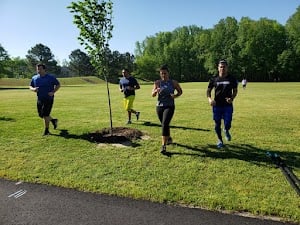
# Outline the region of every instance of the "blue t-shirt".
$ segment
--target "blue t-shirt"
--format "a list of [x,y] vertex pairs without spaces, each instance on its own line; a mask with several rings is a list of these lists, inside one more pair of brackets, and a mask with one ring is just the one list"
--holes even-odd
[[48,94],[49,92],[53,92],[55,87],[56,86],[60,84],[58,80],[53,76],[49,74],[45,74],[44,76],[40,76],[40,74],[38,74],[33,76],[31,81],[30,86],[34,87],[38,87],[37,96],[39,101],[40,100],[45,100],[52,99],[55,97],[53,96],[49,96]]

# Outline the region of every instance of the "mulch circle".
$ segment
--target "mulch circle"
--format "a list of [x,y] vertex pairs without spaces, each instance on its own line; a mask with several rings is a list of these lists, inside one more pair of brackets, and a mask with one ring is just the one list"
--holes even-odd
[[98,143],[122,143],[134,140],[139,139],[144,135],[141,131],[133,128],[123,127],[113,127],[112,130],[112,134],[110,133],[111,129],[112,128],[103,128],[102,130],[98,130],[92,133],[88,133],[88,136],[91,141]]

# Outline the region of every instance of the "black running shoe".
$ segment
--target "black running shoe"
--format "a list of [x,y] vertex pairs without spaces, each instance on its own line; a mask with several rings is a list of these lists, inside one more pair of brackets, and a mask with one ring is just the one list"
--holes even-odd
[[161,152],[160,153],[165,156],[170,157],[173,155],[171,153],[166,151],[166,146],[164,145],[162,145]]
[[166,147],[167,146],[163,145],[162,144],[161,151],[160,153],[165,155],[167,153],[166,148]]
[[173,140],[172,137],[169,137],[167,141],[167,145],[173,144]]
[[136,119],[139,120],[140,114],[140,112],[136,112]]
[[48,129],[45,129],[43,136],[50,135],[50,133]]
[[52,119],[51,121],[53,125],[54,129],[56,129],[58,125],[58,119]]

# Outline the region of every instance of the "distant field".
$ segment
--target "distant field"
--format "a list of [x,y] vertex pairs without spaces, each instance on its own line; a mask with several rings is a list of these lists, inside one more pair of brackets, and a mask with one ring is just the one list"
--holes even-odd
[[[300,132],[299,128],[300,112],[300,83],[249,83],[246,90],[240,89],[234,104],[234,117],[232,131],[232,142],[226,143],[227,149],[219,150],[215,147],[216,141],[211,112],[205,94],[207,83],[182,83],[183,95],[176,100],[176,110],[172,123],[171,133],[175,143],[167,148],[172,154],[171,158],[160,155],[160,127],[155,111],[156,99],[151,97],[152,85],[142,85],[136,96],[135,108],[141,111],[141,118],[129,126],[140,130],[149,136],[149,140],[134,140],[134,147],[120,148],[110,145],[101,147],[85,138],[85,134],[110,126],[106,85],[103,81],[92,80],[87,81],[81,78],[61,79],[62,87],[56,94],[53,115],[59,119],[58,131],[51,129],[52,135],[48,137],[42,137],[43,123],[37,116],[35,94],[27,89],[0,89],[0,145],[0,177],[13,180],[20,180],[78,189],[84,191],[122,196],[159,202],[231,212],[248,213],[252,215],[276,217],[282,220],[300,223],[300,212],[299,197],[282,174],[280,169],[276,168],[266,155],[268,151],[279,154],[298,177],[300,177]],[[122,107],[122,95],[118,89],[118,85],[109,84],[113,116],[113,127],[125,126],[126,115]],[[28,86],[29,79],[22,84],[0,78],[0,87]]]
[[[63,78],[59,78],[60,81],[62,85],[78,85],[95,84],[99,84],[104,82],[104,81],[98,78],[93,76],[88,76],[90,77],[81,77]],[[28,87],[30,83],[31,79],[25,79],[5,78],[0,78],[0,88],[15,87],[24,87],[24,86]]]
[[[101,79],[94,76],[88,76],[86,77],[79,77],[63,78],[59,78],[60,81],[62,85],[68,85],[66,86],[75,85],[81,85],[98,84],[105,83],[105,81]],[[29,86],[31,79],[26,79],[6,78],[0,78],[0,88],[7,88],[11,87],[16,88],[22,88],[26,87],[27,88]],[[139,83],[142,84],[148,84],[153,83],[151,81],[139,80]]]

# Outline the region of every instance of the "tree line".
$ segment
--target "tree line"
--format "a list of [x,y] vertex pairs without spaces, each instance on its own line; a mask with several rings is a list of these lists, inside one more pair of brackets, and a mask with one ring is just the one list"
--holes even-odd
[[256,21],[246,17],[241,18],[239,22],[233,17],[228,17],[219,21],[212,29],[204,29],[195,25],[178,28],[171,32],[161,32],[152,37],[148,37],[142,42],[137,42],[135,56],[136,69],[135,73],[139,76],[152,80],[158,77],[156,71],[159,64],[167,63],[171,69],[172,77],[180,81],[207,81],[209,76],[216,73],[216,63],[221,59],[225,59],[229,62],[231,73],[241,80],[244,78],[251,81],[300,81],[300,7],[298,7],[296,13],[289,18],[285,26],[284,26],[273,20],[262,18]]
[[[276,21],[265,18],[254,20],[244,16],[239,22],[233,17],[222,18],[212,29],[204,29],[195,25],[181,27],[169,32],[160,32],[146,38],[141,42],[136,42],[135,55],[128,53],[121,53],[117,51],[111,51],[108,44],[104,46],[100,56],[105,57],[107,66],[106,76],[113,82],[117,82],[122,68],[127,67],[137,78],[151,80],[157,79],[157,68],[162,64],[168,64],[171,69],[171,76],[181,82],[206,81],[210,75],[216,73],[216,64],[219,59],[226,59],[230,66],[230,72],[240,79],[245,78],[250,81],[300,81],[300,6],[290,18],[284,26]],[[0,42],[0,77],[22,77],[29,78],[35,70],[35,65],[39,62],[45,63],[49,71],[59,77],[82,76],[102,76],[98,74],[99,69],[94,68],[95,63],[91,63],[91,57],[77,48],[69,56],[69,62],[65,62],[62,66],[58,65],[50,48],[42,44],[38,44],[30,49],[25,59],[19,58],[11,58]]]
[[[47,66],[47,72],[54,74],[58,77],[92,76],[97,76],[97,73],[94,67],[91,63],[90,57],[84,52],[79,49],[73,50],[69,56],[69,61],[65,61],[62,66],[58,64],[53,53],[52,53],[50,48],[40,43],[31,48],[25,58],[16,57],[12,59],[4,48],[0,43],[0,77],[17,78],[31,78],[35,71],[35,67],[37,63],[45,63]],[[134,56],[129,53],[125,53],[123,54],[117,51],[110,51],[108,48],[106,51],[106,57],[109,63],[109,74],[116,75],[111,77],[117,77],[121,70],[125,67],[133,70]]]

